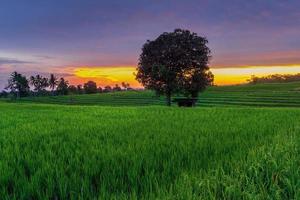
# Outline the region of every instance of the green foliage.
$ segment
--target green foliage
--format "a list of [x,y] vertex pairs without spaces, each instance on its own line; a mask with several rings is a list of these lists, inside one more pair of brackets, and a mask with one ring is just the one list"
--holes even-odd
[[199,92],[204,90],[209,85],[213,82],[213,76],[209,69],[208,63],[210,56],[210,50],[207,46],[207,39],[187,30],[176,29],[174,32],[161,34],[160,36],[153,41],[149,41],[143,46],[142,53],[140,56],[137,71],[136,78],[145,88],[154,90],[160,94],[165,94],[167,97],[167,104],[170,105],[170,98],[173,93],[182,93],[187,96],[197,97]]
[[52,105],[15,104],[0,102],[0,195],[2,199],[298,199],[300,194],[300,181],[299,155],[300,110],[292,108],[220,108],[173,109],[157,106],[137,108],[133,107],[63,106]]
[[1,92],[0,93],[0,98],[7,98],[8,96],[8,92],[4,90]]

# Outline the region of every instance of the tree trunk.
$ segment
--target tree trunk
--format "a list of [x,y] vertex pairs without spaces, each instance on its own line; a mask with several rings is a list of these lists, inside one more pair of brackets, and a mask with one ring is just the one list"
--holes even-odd
[[166,102],[167,100],[166,104],[167,102],[167,106],[171,106],[171,92],[167,92],[166,95]]

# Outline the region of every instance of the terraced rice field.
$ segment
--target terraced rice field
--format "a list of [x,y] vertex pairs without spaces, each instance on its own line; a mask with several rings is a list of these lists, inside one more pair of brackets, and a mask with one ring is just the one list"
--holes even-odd
[[[232,105],[237,106],[254,106],[275,107],[279,106],[284,107],[300,107],[300,82],[294,82],[292,83],[263,84],[253,85],[227,86],[212,87],[208,88],[205,92],[200,94],[198,106],[228,106]],[[116,106],[135,106],[158,105],[164,105],[165,101],[164,97],[156,97],[154,93],[150,91],[130,91],[126,92],[118,92],[101,94],[87,95],[75,95],[51,97],[34,97],[24,98],[19,101],[23,102],[52,103],[56,104],[91,105]]]
[[198,108],[186,109],[164,106],[164,97],[158,98],[150,91],[128,92],[88,95],[27,98],[15,102],[0,100],[0,199],[124,199],[295,199],[300,199],[300,107],[299,83],[289,83],[287,84],[273,84],[214,87],[210,88],[200,96],[201,100]]

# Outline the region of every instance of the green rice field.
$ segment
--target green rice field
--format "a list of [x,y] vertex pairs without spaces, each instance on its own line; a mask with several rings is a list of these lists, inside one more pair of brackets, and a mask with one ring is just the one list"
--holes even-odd
[[169,107],[164,106],[164,97],[157,98],[151,91],[137,91],[89,95],[26,98],[13,102],[4,100],[0,101],[0,199],[300,199],[300,108],[300,83],[288,83],[286,84],[272,84],[214,87],[210,88],[200,96],[200,102],[197,108],[179,108],[175,106]]
[[[232,105],[237,106],[243,106],[284,107],[296,107],[300,106],[300,82],[294,82],[290,83],[275,83],[267,84],[249,85],[227,86],[210,87],[205,92],[200,94],[199,99],[198,106],[204,107],[219,106],[228,106]],[[52,96],[48,97],[33,97],[21,98],[21,102],[56,104],[79,105],[92,105],[115,106],[138,106],[161,105],[165,105],[165,97],[157,97],[152,91],[128,91],[126,92],[119,92],[85,95]]]

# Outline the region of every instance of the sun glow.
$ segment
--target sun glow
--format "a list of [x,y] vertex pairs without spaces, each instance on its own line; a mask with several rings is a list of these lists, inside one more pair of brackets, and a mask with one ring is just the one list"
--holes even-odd
[[[136,72],[136,67],[132,66],[100,66],[98,67],[81,67],[73,69],[74,76],[69,78],[72,83],[81,84],[89,80],[96,81],[99,86],[112,85],[119,84],[122,82],[127,82],[133,87],[142,87],[135,79],[134,73]],[[300,63],[299,65],[279,66],[250,66],[240,67],[222,68],[212,67],[211,70],[215,76],[215,84],[220,85],[225,85],[245,83],[252,75],[259,76],[264,76],[272,74],[293,74],[300,73]]]
[[264,76],[272,74],[293,74],[300,73],[300,63],[299,65],[279,66],[248,66],[244,67],[224,68],[212,68],[211,70],[212,72],[215,76],[215,84],[219,85],[238,84],[247,82],[247,78],[248,79],[253,75],[260,77],[260,76]]
[[134,73],[135,71],[135,67],[129,66],[119,66],[115,67],[106,66],[102,67],[83,67],[77,68],[74,70],[74,74],[78,79],[89,80],[93,80],[97,82],[100,86],[111,85],[119,84],[122,82],[126,82],[130,84],[131,86],[136,87],[140,87],[140,85],[135,79]]

